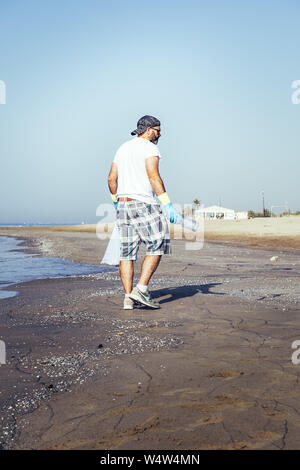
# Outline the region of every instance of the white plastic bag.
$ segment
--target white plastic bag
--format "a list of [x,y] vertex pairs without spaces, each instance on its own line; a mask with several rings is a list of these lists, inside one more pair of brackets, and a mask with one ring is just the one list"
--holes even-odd
[[116,222],[108,244],[103,258],[100,264],[106,264],[114,266],[119,266],[120,258],[120,240],[118,228]]
[[[115,222],[114,228],[113,230],[108,244],[103,258],[100,264],[107,264],[113,266],[119,266],[120,258],[120,240],[118,228],[117,224]],[[136,255],[134,261],[133,259],[134,263],[137,259],[137,255]]]
[[199,222],[196,220],[188,218],[184,218],[181,216],[179,216],[176,223],[182,225],[183,228],[186,229],[191,230],[195,232],[198,230],[199,226]]

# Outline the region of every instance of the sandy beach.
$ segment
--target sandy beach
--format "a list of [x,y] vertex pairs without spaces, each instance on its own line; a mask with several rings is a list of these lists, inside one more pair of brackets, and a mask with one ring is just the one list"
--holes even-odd
[[[292,216],[265,218],[260,218],[236,220],[204,220],[203,227],[204,237],[205,241],[229,242],[236,245],[258,248],[287,249],[291,251],[300,250],[300,216]],[[39,237],[40,232],[58,232],[93,233],[108,234],[112,232],[114,224],[112,223],[102,224],[88,224],[46,227],[42,226],[38,227],[14,228],[16,227],[0,228],[0,233],[3,235],[15,234],[17,237],[20,233],[24,234],[30,238],[40,239],[43,244],[45,237]],[[171,239],[176,238],[176,226],[169,224]],[[47,246],[45,245],[45,252],[47,255]]]
[[[205,242],[202,250],[186,250],[184,240],[172,240],[173,255],[164,257],[150,285],[154,297],[160,301],[162,309],[154,311],[140,306],[129,312],[122,310],[122,289],[118,272],[94,274],[57,279],[41,279],[16,285],[19,296],[0,300],[0,332],[7,345],[7,364],[0,366],[1,443],[2,449],[192,449],[300,449],[299,365],[292,364],[292,342],[300,339],[300,292],[299,285],[300,263],[300,217],[205,222]],[[19,237],[30,248],[25,251],[95,265],[99,264],[108,242],[95,237],[95,225],[63,227],[0,228],[0,235]],[[138,274],[143,248],[134,267]],[[112,227],[104,227],[103,231],[110,231]]]

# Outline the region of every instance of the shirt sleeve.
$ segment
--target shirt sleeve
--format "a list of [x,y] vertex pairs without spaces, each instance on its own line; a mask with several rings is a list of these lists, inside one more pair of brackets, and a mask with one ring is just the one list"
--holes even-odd
[[158,156],[160,160],[162,157],[158,147],[154,144],[152,143],[150,143],[149,147],[148,145],[146,150],[145,148],[145,159],[150,158],[148,157]]

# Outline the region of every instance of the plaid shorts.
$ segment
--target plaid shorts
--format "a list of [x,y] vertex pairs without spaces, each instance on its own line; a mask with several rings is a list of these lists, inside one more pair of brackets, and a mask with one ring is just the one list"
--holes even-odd
[[167,220],[159,204],[149,204],[135,200],[130,201],[119,201],[117,212],[117,224],[120,236],[120,260],[135,260],[141,242],[145,243],[147,255],[154,255],[171,254],[170,235]]

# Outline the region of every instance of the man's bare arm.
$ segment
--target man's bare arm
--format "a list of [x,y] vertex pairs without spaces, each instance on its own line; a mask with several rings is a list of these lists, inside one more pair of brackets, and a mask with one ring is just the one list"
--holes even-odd
[[165,189],[164,184],[160,176],[159,171],[159,158],[158,156],[154,156],[146,159],[146,169],[148,176],[149,180],[154,191],[157,196],[161,195],[161,194],[165,193]]
[[118,181],[118,168],[116,163],[114,161],[112,164],[108,178],[108,184],[111,194],[115,195],[117,193]]
[[165,190],[164,184],[160,176],[158,167],[159,163],[159,159],[160,158],[157,156],[146,158],[146,168],[149,180],[154,191],[161,203],[165,209],[168,218],[171,223],[176,223],[181,217],[177,212],[170,200],[168,195]]

